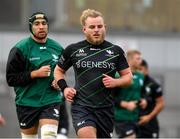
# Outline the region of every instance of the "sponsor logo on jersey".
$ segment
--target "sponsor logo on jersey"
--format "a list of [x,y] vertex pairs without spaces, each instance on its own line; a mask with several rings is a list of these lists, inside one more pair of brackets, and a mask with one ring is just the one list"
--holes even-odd
[[45,47],[41,46],[40,49],[41,50],[48,49]]
[[102,50],[99,48],[90,48],[90,50],[95,51]]
[[85,50],[81,49],[80,48],[79,53],[84,53],[84,51]]
[[84,49],[80,49],[78,52],[77,54],[76,52],[76,57],[85,56],[87,56],[87,53],[85,53]]
[[40,57],[31,57],[29,60],[31,61],[40,60]]
[[77,62],[76,63],[77,68],[106,68],[115,69],[115,63],[111,63],[102,61],[95,61],[97,62],[93,61],[82,61],[80,60]]

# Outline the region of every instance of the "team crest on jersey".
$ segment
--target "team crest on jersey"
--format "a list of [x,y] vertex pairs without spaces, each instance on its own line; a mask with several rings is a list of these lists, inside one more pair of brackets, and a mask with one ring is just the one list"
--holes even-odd
[[84,49],[78,49],[80,50],[76,53],[76,57],[85,56],[87,56],[87,53],[85,53]]
[[107,54],[105,55],[109,57],[114,56],[114,51],[110,50],[106,50]]
[[52,60],[56,62],[58,61],[58,56],[54,54],[52,54],[53,59]]

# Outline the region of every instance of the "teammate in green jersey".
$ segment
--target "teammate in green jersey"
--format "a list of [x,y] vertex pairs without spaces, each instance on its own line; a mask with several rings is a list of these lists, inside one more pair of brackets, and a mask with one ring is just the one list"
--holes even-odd
[[23,139],[32,138],[38,138],[38,127],[40,127],[41,134],[41,138],[52,139],[56,138],[59,119],[59,113],[61,98],[56,82],[55,82],[53,74],[55,66],[59,58],[63,51],[63,49],[60,44],[53,40],[47,37],[48,31],[48,18],[44,13],[40,12],[35,12],[29,19],[29,27],[31,34],[31,36],[20,41],[12,48],[9,54],[6,71],[6,77],[8,85],[14,87],[16,95],[15,101],[16,103],[17,116],[19,121],[19,125],[21,130],[21,134]]
[[[133,74],[133,81],[132,85],[126,88],[117,88],[115,92],[115,129],[117,134],[119,138],[135,138],[136,136],[136,130],[139,114],[138,107],[138,103],[141,98],[141,91],[143,84],[144,78],[143,74],[138,71],[138,69],[142,60],[141,57],[141,53],[137,50],[129,50],[127,53],[127,59]],[[115,77],[119,77],[118,73]]]

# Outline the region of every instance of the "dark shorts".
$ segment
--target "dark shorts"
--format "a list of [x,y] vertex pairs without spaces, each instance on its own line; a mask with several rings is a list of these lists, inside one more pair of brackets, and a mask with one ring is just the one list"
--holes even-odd
[[119,138],[123,138],[129,136],[133,134],[137,134],[138,130],[138,127],[136,122],[121,121],[116,121],[115,124],[115,129],[116,133]]
[[80,128],[88,126],[92,126],[96,128],[97,132],[97,138],[108,138],[112,137],[113,129],[114,120],[113,119],[113,108],[110,107],[106,108],[92,108],[84,106],[74,105],[73,104],[71,108],[73,123],[73,125],[77,134],[77,132]]
[[24,106],[16,105],[17,116],[19,121],[20,128],[23,129],[27,129],[32,127],[37,124],[38,124],[39,120],[42,119],[53,119],[58,121],[59,119],[60,103],[52,103],[54,104],[50,104],[42,107],[34,107]]
[[157,126],[153,126],[149,124],[144,124],[146,125],[139,126],[139,138],[159,138],[159,127]]

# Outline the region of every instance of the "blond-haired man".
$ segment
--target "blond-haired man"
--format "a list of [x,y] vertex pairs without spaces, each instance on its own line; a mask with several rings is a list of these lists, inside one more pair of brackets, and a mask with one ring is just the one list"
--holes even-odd
[[[55,78],[58,82],[59,87],[61,88],[64,93],[65,99],[72,103],[72,109],[71,109],[74,128],[75,128],[78,138],[108,138],[112,136],[113,128],[113,103],[112,88],[119,86],[128,86],[131,82],[132,74],[125,57],[124,52],[120,47],[113,44],[105,40],[106,28],[103,17],[101,13],[95,10],[89,9],[82,12],[80,19],[82,26],[82,30],[86,38],[85,40],[69,45],[65,50],[56,67],[54,74]],[[66,83],[64,77],[65,71],[69,69],[72,65],[75,72],[75,87],[69,87]],[[117,70],[121,76],[121,78],[115,79],[114,77]]]
[[[139,105],[138,105],[141,99],[141,92],[143,85],[144,80],[144,76],[143,74],[139,72],[140,66],[142,60],[141,56],[141,52],[137,50],[130,50],[128,51],[127,52],[127,58],[128,62],[133,74],[133,82],[129,87],[125,88],[117,88],[115,92],[115,117],[115,121],[116,121],[115,125],[115,129],[117,134],[119,138],[136,138],[137,136],[137,124],[139,116]],[[143,100],[144,106],[144,108],[146,104],[145,100]],[[119,77],[119,75],[116,75],[116,77]]]

